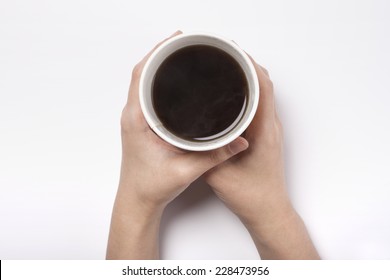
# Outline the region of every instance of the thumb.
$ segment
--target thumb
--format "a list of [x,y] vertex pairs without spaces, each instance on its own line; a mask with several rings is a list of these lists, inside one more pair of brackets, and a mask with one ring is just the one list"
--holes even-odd
[[223,162],[227,160],[237,154],[247,149],[249,145],[246,139],[242,137],[239,137],[229,144],[215,150],[204,152],[195,152],[186,155],[188,165],[193,167],[193,172],[195,172],[194,177],[198,177],[210,169]]

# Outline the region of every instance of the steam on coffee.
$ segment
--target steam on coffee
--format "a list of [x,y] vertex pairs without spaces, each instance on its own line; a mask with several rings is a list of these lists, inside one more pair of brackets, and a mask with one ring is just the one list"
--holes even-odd
[[176,136],[191,141],[204,141],[221,137],[232,129],[237,124],[245,110],[248,93],[248,83],[244,71],[236,60],[230,55],[224,51],[215,47],[204,45],[195,45],[182,48],[170,55],[159,67],[155,75],[152,87],[152,97],[154,109],[163,126]]

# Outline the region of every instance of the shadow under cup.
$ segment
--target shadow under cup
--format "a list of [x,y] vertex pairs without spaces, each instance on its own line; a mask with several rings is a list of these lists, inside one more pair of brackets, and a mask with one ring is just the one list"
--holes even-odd
[[146,120],[153,131],[168,143],[185,150],[200,151],[212,150],[223,146],[231,142],[242,134],[251,122],[257,109],[259,97],[259,89],[256,72],[250,58],[236,44],[229,40],[209,34],[181,34],[167,40],[154,51],[146,63],[141,75],[139,92],[141,107]]

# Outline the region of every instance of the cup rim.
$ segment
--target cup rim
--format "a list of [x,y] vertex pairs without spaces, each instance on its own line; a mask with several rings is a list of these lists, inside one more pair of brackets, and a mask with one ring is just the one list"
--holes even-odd
[[[260,92],[259,84],[257,80],[257,73],[251,60],[247,54],[234,42],[219,35],[203,32],[198,32],[194,33],[183,33],[168,39],[155,49],[146,62],[142,71],[139,83],[139,99],[142,112],[150,128],[161,138],[172,145],[185,150],[194,151],[204,151],[217,149],[228,144],[233,141],[241,135],[249,125],[253,118],[257,110],[258,103]],[[145,83],[146,75],[155,59],[160,53],[163,50],[175,42],[190,37],[206,37],[223,42],[239,54],[248,68],[248,72],[244,71],[246,77],[248,80],[248,76],[254,80],[253,85],[253,92],[249,93],[253,95],[253,104],[249,111],[244,113],[246,117],[245,121],[239,121],[235,128],[234,128],[222,137],[214,139],[210,141],[198,142],[187,140],[176,136],[163,127],[161,124],[156,124],[147,108],[144,97],[145,91]],[[176,48],[171,54],[181,48]],[[181,139],[179,141],[175,139]]]

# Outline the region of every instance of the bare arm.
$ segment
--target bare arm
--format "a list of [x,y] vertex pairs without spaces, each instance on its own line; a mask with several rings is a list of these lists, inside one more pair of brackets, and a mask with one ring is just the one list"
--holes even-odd
[[153,209],[141,204],[140,201],[134,200],[131,193],[126,193],[128,188],[131,189],[131,186],[119,186],[119,188],[113,211],[110,232],[110,236],[107,251],[107,259],[159,259],[159,244],[158,239],[160,222],[162,214],[162,209]]
[[312,242],[304,224],[300,217],[287,201],[287,205],[283,206],[279,204],[280,209],[267,213],[261,219],[261,215],[252,223],[247,223],[246,226],[254,241],[260,255],[262,259],[319,259],[319,256]]

